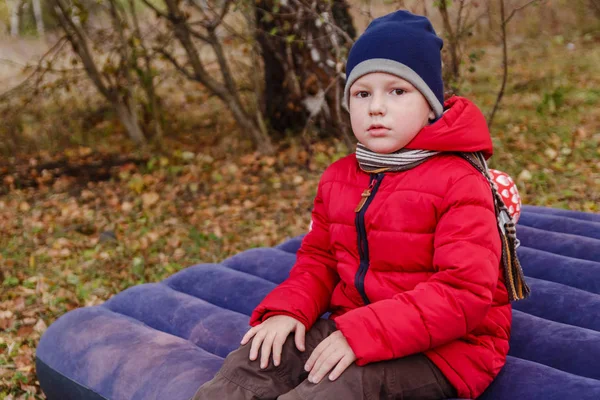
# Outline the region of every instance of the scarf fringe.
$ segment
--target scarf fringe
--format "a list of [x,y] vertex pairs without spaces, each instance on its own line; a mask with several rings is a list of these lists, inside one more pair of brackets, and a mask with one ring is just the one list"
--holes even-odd
[[527,298],[531,292],[530,288],[527,284],[525,278],[517,253],[517,249],[520,244],[516,235],[516,226],[511,216],[498,191],[498,187],[493,181],[489,173],[486,161],[482,153],[479,152],[475,153],[459,153],[459,155],[465,159],[481,172],[488,181],[492,190],[496,215],[498,220],[499,232],[502,243],[502,251],[501,262],[504,269],[505,283],[510,301],[517,301]]

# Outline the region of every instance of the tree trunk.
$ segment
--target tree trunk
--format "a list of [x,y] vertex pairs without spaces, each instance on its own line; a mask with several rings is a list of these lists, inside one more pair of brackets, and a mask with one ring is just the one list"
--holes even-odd
[[[256,39],[260,47],[264,69],[264,94],[262,107],[271,130],[282,136],[289,132],[299,133],[306,129],[308,119],[317,124],[321,133],[343,136],[347,134],[347,115],[341,108],[339,99],[343,91],[342,67],[346,61],[342,57],[342,53],[346,54],[356,34],[352,19],[348,11],[349,7],[346,0],[335,0],[331,2],[314,2],[312,8],[300,0],[292,0],[285,3],[274,0],[257,0],[255,9],[256,27]],[[336,84],[336,80],[340,80],[342,84]]]
[[[136,61],[133,57],[129,41],[125,34],[124,24],[126,17],[120,12],[121,8],[117,6],[116,0],[110,0],[109,3],[110,14],[114,28],[118,35],[120,43],[118,50],[121,56],[120,71],[119,75],[123,78],[123,85],[121,89],[113,92],[111,98],[132,140],[139,145],[145,145],[146,141],[145,136],[140,127],[137,112],[137,103],[135,95],[135,87],[131,72],[136,66]],[[118,93],[123,91],[123,97]],[[125,106],[122,109],[121,105]]]
[[444,82],[448,88],[452,88],[453,93],[457,91],[457,83],[460,78],[460,69],[459,42],[459,26],[453,26],[450,19],[447,0],[440,0],[438,7],[443,20],[444,32],[447,39],[444,47],[447,48],[450,58],[449,63],[445,63],[443,74],[444,76]]
[[[206,32],[201,33],[191,27],[188,23],[188,14],[180,6],[180,2],[176,0],[164,0],[168,13],[159,10],[148,0],[142,0],[145,4],[156,12],[161,17],[169,20],[172,25],[174,35],[184,49],[190,67],[180,65],[173,55],[165,51],[161,53],[182,73],[189,79],[199,82],[206,86],[209,91],[221,99],[231,111],[235,120],[244,133],[250,135],[259,151],[265,154],[274,154],[274,148],[266,131],[260,128],[260,119],[254,120],[244,107],[220,38],[216,35],[216,28],[220,25],[230,6],[232,1],[225,1],[220,11],[219,16],[211,21],[205,20],[203,25]],[[216,56],[220,71],[224,82],[222,83],[215,79],[207,69],[193,38],[196,38],[211,46]]]
[[267,132],[260,129],[257,122],[253,121],[246,112],[234,98],[223,98],[222,100],[226,103],[238,125],[242,130],[243,134],[247,134],[251,136],[253,141],[257,147],[257,150],[263,154],[273,154],[275,150],[272,144],[272,142]]
[[490,37],[489,33],[496,30],[492,1],[488,1],[486,4],[487,15],[488,23],[488,37]]
[[501,35],[502,39],[503,59],[503,77],[501,86],[494,106],[488,119],[487,118],[488,129],[491,129],[494,119],[494,117],[504,94],[505,89],[508,76],[508,64],[507,41],[506,26],[508,22],[505,16],[505,7],[504,0],[499,0],[500,7]]
[[[143,62],[143,66],[138,66],[135,58],[132,60],[133,66],[137,73],[140,81],[148,99],[147,106],[149,117],[153,124],[153,129],[154,133],[151,139],[156,143],[160,143],[163,137],[162,120],[163,122],[159,96],[157,94],[155,88],[155,82],[152,69],[152,61],[140,27],[135,0],[129,0],[128,3],[134,30],[134,34],[138,41]],[[134,48],[134,53],[137,51]]]
[[[90,80],[103,97],[110,102],[131,139],[137,144],[146,145],[146,140],[138,121],[137,117],[133,83],[130,76],[128,54],[126,50],[119,49],[123,58],[121,64],[126,68],[125,73],[118,75],[116,81],[126,81],[126,87],[111,83],[110,79],[104,74],[97,64],[97,60],[92,54],[93,44],[89,35],[85,33],[79,22],[70,11],[70,5],[62,0],[52,0],[53,12],[72,46],[74,51],[79,57]],[[122,35],[120,39],[123,46],[127,43]],[[111,0],[112,11],[115,11],[113,0]],[[120,25],[115,25],[117,31]],[[120,93],[126,93],[125,97]],[[123,34],[122,30],[118,33]]]
[[42,8],[40,0],[32,0],[33,6],[34,16],[35,18],[37,31],[39,36],[43,37],[45,33],[45,31],[42,12]]
[[7,0],[7,4],[10,11],[10,24],[11,36],[15,38],[19,36],[20,14],[21,0]]
[[130,110],[123,102],[119,101],[112,101],[112,105],[117,113],[118,118],[125,128],[129,136],[136,144],[141,145],[146,145],[146,140],[144,134],[140,128],[135,110]]

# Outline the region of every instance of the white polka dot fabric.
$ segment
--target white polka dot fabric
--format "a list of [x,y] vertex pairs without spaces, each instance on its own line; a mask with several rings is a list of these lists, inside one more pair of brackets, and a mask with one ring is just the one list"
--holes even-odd
[[489,169],[489,171],[493,181],[497,186],[498,191],[500,194],[513,219],[514,223],[516,224],[519,218],[521,211],[521,201],[516,184],[510,176],[504,172],[493,169]]

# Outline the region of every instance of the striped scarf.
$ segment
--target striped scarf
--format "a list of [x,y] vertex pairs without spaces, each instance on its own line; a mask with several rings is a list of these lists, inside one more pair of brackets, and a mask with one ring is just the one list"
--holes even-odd
[[[483,153],[471,153],[463,152],[457,154],[466,160],[486,178],[490,186],[493,197],[499,232],[502,244],[502,251],[501,262],[504,269],[505,281],[510,301],[522,300],[530,295],[530,289],[525,280],[522,268],[518,259],[516,250],[519,244],[516,234],[516,227],[499,193],[496,184],[492,181]],[[411,169],[423,163],[432,157],[441,153],[435,151],[403,149],[390,154],[381,154],[371,151],[362,144],[358,143],[356,151],[357,160],[361,169],[368,173],[391,172],[399,172]]]

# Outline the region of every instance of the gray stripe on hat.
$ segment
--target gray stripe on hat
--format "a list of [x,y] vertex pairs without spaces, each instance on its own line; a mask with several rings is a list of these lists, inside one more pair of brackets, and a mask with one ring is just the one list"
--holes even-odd
[[427,84],[416,72],[406,65],[390,59],[377,58],[363,61],[354,67],[351,73],[347,78],[344,93],[343,106],[349,111],[349,91],[353,83],[361,77],[369,73],[378,72],[388,73],[399,77],[409,82],[422,93],[430,105],[438,119],[443,113],[443,106]]

